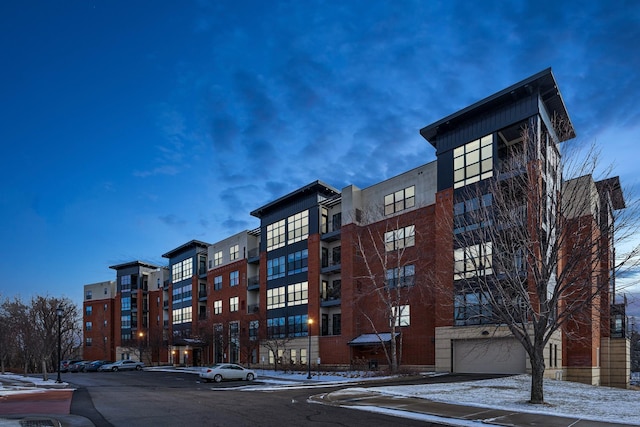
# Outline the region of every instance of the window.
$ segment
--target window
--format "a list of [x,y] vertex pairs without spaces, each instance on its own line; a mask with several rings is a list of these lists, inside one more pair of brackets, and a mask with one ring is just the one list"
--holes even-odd
[[283,219],[267,226],[267,251],[281,247],[285,246],[285,220]]
[[494,322],[490,303],[488,297],[483,293],[479,291],[475,292],[469,291],[456,294],[454,300],[454,324],[457,326],[484,324]]
[[267,309],[281,308],[285,307],[285,286],[267,290]]
[[259,324],[259,320],[253,320],[249,322],[249,338],[252,342],[258,339]]
[[478,276],[489,275],[493,273],[492,264],[492,242],[485,242],[478,244],[456,249],[454,251],[454,280],[458,280]]
[[415,245],[415,225],[410,225],[393,231],[385,232],[385,246],[387,251],[395,250],[413,246]]
[[87,307],[86,305],[85,312],[86,316],[91,316],[92,314],[92,306],[88,305]]
[[131,297],[129,296],[125,297],[122,297],[121,302],[121,310],[124,311],[131,310]]
[[395,318],[395,326],[410,326],[410,305],[403,305],[401,306],[396,306],[392,307],[392,318],[390,323],[392,323]]
[[289,254],[288,253],[287,262],[287,274],[294,274],[308,271],[308,250],[307,249]]
[[87,290],[86,292],[85,299],[89,300],[92,299],[92,292],[91,290]]
[[270,280],[283,277],[285,276],[285,257],[281,256],[276,258],[267,260],[267,280]]
[[131,289],[131,275],[125,275],[120,278],[121,287],[121,291],[130,291]]
[[237,271],[233,271],[231,272],[230,273],[230,286],[238,286],[239,284],[239,272]]
[[[107,295],[108,293],[108,288],[105,287],[104,290],[104,295]],[[159,283],[159,278],[158,281]]]
[[287,286],[288,294],[288,306],[292,306],[306,304],[308,303],[308,282],[302,282],[300,283],[292,284]]
[[297,337],[302,336],[308,336],[308,317],[305,313],[305,315],[297,315],[288,317],[288,335]]
[[87,331],[91,331],[92,329],[92,322],[86,322],[85,326],[85,330]]
[[324,233],[328,233],[328,211],[326,208],[322,208],[321,211],[321,217],[320,232],[324,234]]
[[214,253],[214,266],[220,266],[222,263],[222,251],[219,251]]
[[309,230],[308,221],[308,210],[291,216],[287,219],[288,225],[288,243],[292,243],[307,239]]
[[491,177],[493,174],[493,164],[492,160],[493,154],[493,138],[491,134],[481,138],[482,139],[475,140],[454,149],[453,157],[454,167],[454,189]]
[[384,200],[385,208],[384,206],[385,215],[389,215],[415,206],[415,186],[411,186],[406,188],[387,195],[385,196]]
[[414,282],[415,270],[415,265],[406,265],[398,268],[387,269],[386,274],[386,283],[389,288],[413,286]]
[[222,304],[222,300],[217,300],[215,301],[214,302],[214,314],[217,315],[222,314],[222,309],[223,311]]
[[103,325],[105,328],[107,327],[108,323],[108,321],[106,320],[104,320]]
[[121,318],[121,327],[124,328],[130,328],[131,326],[131,317],[128,315],[122,315]]
[[172,290],[172,300],[174,304],[182,301],[182,288],[180,287],[174,287]]
[[235,260],[239,258],[239,245],[237,244],[232,246],[231,246],[229,250],[230,254],[230,260]]
[[222,288],[222,276],[215,276],[214,279],[214,290],[221,290]]
[[174,309],[172,312],[172,322],[174,325],[177,324],[188,323],[192,321],[192,306],[187,307]]
[[193,259],[189,258],[177,263],[172,266],[172,282],[175,283],[191,278],[193,274]]
[[231,297],[229,300],[229,301],[230,309],[229,307],[230,312],[236,312],[238,311],[239,299],[237,296],[235,297]]
[[332,334],[335,335],[340,335],[341,333],[341,314],[333,314]]
[[466,231],[472,231],[485,226],[491,225],[491,221],[488,217],[486,209],[491,207],[493,202],[492,198],[492,194],[486,194],[479,197],[458,202],[454,206],[454,234],[459,234]]
[[85,341],[87,347],[91,347],[92,345],[92,339],[91,337],[87,337]]
[[307,350],[306,348],[302,348],[301,350],[300,348],[300,363],[302,364],[306,364],[307,362]]
[[283,338],[286,336],[285,325],[285,317],[280,317],[278,318],[273,318],[267,319],[267,334],[269,338]]

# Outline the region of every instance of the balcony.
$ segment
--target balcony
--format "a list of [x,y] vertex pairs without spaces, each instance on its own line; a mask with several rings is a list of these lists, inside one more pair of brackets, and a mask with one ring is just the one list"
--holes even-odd
[[260,286],[260,283],[259,276],[255,275],[257,276],[252,276],[248,278],[247,282],[247,286],[248,290],[258,290]]
[[198,293],[198,297],[199,301],[206,301],[207,299],[207,291],[205,290],[200,290]]
[[248,249],[247,259],[248,263],[258,263],[260,258],[260,252],[259,248]]
[[247,307],[247,313],[250,314],[258,313],[259,311],[259,304],[249,304]]
[[321,272],[323,274],[336,274],[341,272],[341,262],[340,258],[336,258],[338,259],[332,259],[331,262],[324,262],[322,263]]

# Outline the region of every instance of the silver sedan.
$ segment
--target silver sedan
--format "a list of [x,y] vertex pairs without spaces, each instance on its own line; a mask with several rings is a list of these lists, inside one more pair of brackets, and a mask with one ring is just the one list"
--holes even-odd
[[236,364],[226,363],[219,363],[203,369],[199,375],[206,383],[212,380],[216,382],[220,382],[223,380],[232,380],[230,379],[253,381],[257,376],[253,370],[248,369]]
[[99,367],[97,371],[113,371],[115,372],[121,370],[142,370],[144,367],[144,363],[138,361],[130,360],[120,360],[114,363],[105,364]]

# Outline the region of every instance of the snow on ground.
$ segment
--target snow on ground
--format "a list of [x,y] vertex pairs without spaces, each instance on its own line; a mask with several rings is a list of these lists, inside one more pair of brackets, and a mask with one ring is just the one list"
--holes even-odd
[[580,417],[590,420],[640,425],[640,391],[593,386],[565,381],[545,380],[544,387],[546,405],[532,405],[528,403],[531,378],[527,374],[488,380],[454,383],[407,386],[370,387],[349,388],[337,393],[374,392],[399,397],[417,397],[445,403],[454,403],[463,405],[551,415]]
[[[478,381],[404,386],[362,386],[362,381],[380,379],[389,377],[370,376],[365,373],[324,373],[312,372],[312,379],[307,381],[307,372],[288,372],[256,369],[258,383],[243,386],[242,390],[263,391],[272,391],[281,388],[310,388],[334,384],[343,384],[347,387],[334,393],[347,395],[363,392],[373,392],[396,397],[417,397],[439,402],[523,412],[578,417],[589,420],[640,425],[640,391],[593,386],[565,381],[545,380],[544,387],[546,405],[534,405],[528,404],[531,376],[523,375]],[[26,378],[20,375],[6,374],[0,375],[0,379],[4,382],[27,380],[39,387],[55,384],[54,378],[44,381],[36,376]],[[23,392],[20,388],[3,386],[0,381],[0,397],[4,394]],[[367,410],[397,415],[396,411],[372,407],[359,407]],[[197,375],[201,368],[182,369]],[[175,368],[149,368],[145,370],[160,370],[175,371]],[[348,387],[355,382],[360,382],[359,387]],[[471,422],[458,425],[479,425]]]

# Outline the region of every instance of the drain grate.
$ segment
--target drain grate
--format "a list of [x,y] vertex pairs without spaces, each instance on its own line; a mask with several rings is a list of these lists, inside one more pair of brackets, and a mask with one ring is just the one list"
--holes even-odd
[[55,427],[59,424],[54,423],[54,421],[50,419],[46,419],[42,418],[43,419],[24,419],[19,422],[21,427]]

